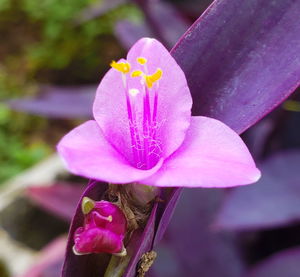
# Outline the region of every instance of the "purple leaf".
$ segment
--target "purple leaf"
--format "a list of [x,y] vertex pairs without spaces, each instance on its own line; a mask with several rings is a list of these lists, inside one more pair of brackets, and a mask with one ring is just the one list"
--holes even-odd
[[260,121],[247,131],[244,137],[244,139],[249,150],[254,158],[254,160],[260,160],[263,156],[265,149],[266,143],[268,143],[268,139],[272,132],[274,131],[275,127],[275,120],[272,120],[272,118],[264,118],[264,119]]
[[66,237],[64,236],[56,239],[47,245],[41,252],[38,256],[36,260],[34,265],[28,269],[25,273],[18,277],[55,277],[59,276],[65,252],[66,242]]
[[7,102],[10,107],[16,110],[21,111],[27,112],[48,117],[73,119],[74,118],[88,118],[92,117],[92,105],[95,93],[97,86],[91,85],[93,86],[69,87],[47,86],[41,87],[40,93],[37,97],[33,98],[15,99]]
[[300,8],[300,1],[290,0],[267,1],[259,0],[240,1],[236,0],[216,0],[208,9],[193,25],[172,50],[173,55],[185,73],[194,99],[193,114],[213,117],[222,121],[240,133],[257,121],[279,104],[296,89],[300,81],[300,34],[299,21],[294,19],[299,18]]
[[[164,198],[164,202],[159,205],[158,216],[159,220],[160,218],[160,223],[157,229],[154,242],[154,246],[155,246],[159,243],[162,238],[164,234],[173,215],[176,205],[183,190],[183,188],[179,188],[175,189],[172,189]],[[166,190],[162,191],[166,194]]]
[[[300,81],[300,61],[299,57],[300,43],[300,31],[298,22],[294,20],[300,12],[300,3],[292,0],[280,0],[273,3],[260,0],[241,1],[235,0],[216,0],[182,37],[170,52],[185,72],[193,98],[193,114],[214,117],[229,125],[240,134],[252,125],[279,104],[296,89]],[[172,203],[173,208],[177,203]]]
[[187,276],[192,277],[204,276],[215,277],[239,277],[243,269],[243,265],[239,257],[236,245],[234,243],[234,237],[229,233],[225,233],[215,232],[210,226],[219,205],[223,197],[224,191],[219,189],[188,189],[184,190],[180,201],[166,233],[166,237],[157,248],[158,254],[157,261],[154,263],[152,272],[156,273],[156,276],[173,277]]
[[114,32],[116,36],[123,46],[124,48],[128,50],[136,41],[143,37],[151,37],[155,36],[152,33],[152,32],[148,26],[144,23],[137,24],[126,20],[121,20],[116,23],[114,27]]
[[55,184],[51,186],[29,187],[26,191],[26,196],[30,198],[31,200],[44,209],[68,221],[72,219],[79,199],[83,191],[83,188],[77,185],[62,183],[60,184]]
[[254,267],[248,274],[244,275],[244,277],[300,277],[300,269],[299,265],[300,255],[300,247],[295,247],[295,248],[282,251],[272,256]]
[[291,224],[300,220],[300,173],[299,169],[300,159],[300,151],[293,151],[279,152],[261,164],[262,176],[261,180],[254,185],[234,189],[228,194],[224,204],[220,211],[215,224],[220,228],[236,230],[253,229],[270,228],[275,226],[279,226]]

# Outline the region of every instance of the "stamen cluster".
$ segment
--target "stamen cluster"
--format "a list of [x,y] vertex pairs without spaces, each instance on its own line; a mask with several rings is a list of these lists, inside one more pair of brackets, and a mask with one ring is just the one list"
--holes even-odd
[[[159,81],[162,77],[162,70],[158,67],[153,74],[145,74],[148,72],[147,65],[147,59],[143,57],[138,57],[137,61],[143,68],[143,70],[139,69],[131,71],[131,66],[129,62],[118,62],[113,61],[110,66],[120,72],[123,82],[127,107],[127,112],[130,131],[131,141],[133,156],[134,166],[140,169],[151,169],[158,161],[162,153],[161,144],[157,132],[158,128],[160,128],[160,124],[157,119],[158,101],[158,95]],[[130,88],[128,84],[128,78],[138,78],[139,76],[142,88],[142,91],[136,88]],[[141,118],[138,114],[137,106],[139,103],[138,99],[143,102],[143,110]],[[137,96],[142,93],[142,98]]]

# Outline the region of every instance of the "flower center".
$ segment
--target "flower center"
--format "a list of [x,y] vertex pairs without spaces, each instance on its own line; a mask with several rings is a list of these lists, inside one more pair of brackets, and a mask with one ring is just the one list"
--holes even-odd
[[[131,71],[131,67],[130,63],[126,61],[117,63],[114,61],[109,65],[121,73],[125,94],[128,119],[131,139],[131,143],[133,158],[133,162],[135,167],[146,170],[152,168],[158,161],[162,153],[161,144],[158,134],[158,130],[161,126],[157,119],[158,107],[158,97],[159,81],[162,77],[162,71],[159,67],[153,74],[148,74],[147,59],[143,57],[138,57],[137,60],[138,64],[143,68],[141,69]],[[141,89],[129,86],[129,78],[140,78]],[[142,106],[142,111],[138,108]]]

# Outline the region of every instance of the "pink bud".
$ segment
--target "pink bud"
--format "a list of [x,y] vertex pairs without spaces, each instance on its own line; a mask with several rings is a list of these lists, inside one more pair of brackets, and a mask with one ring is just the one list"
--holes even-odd
[[93,253],[108,253],[120,255],[126,255],[126,250],[123,244],[123,240],[125,236],[127,224],[126,218],[120,208],[116,205],[107,201],[99,201],[95,202],[89,198],[85,197],[82,202],[82,210],[85,215],[84,226],[77,229],[74,236],[74,240],[75,244],[73,249],[75,254],[79,255]]

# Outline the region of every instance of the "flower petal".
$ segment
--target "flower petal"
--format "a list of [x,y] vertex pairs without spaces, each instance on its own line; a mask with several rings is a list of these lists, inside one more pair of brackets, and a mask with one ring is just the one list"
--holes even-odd
[[238,135],[226,125],[219,121],[214,119],[198,116],[200,117],[192,117],[191,125],[183,145],[170,157],[165,162],[161,169],[154,175],[140,182],[149,185],[167,187],[171,186],[200,187],[226,187],[249,184],[258,181],[260,174],[246,146]]
[[[154,73],[157,68],[161,68],[163,72],[163,76],[159,81],[157,123],[158,121],[157,137],[160,141],[162,145],[162,157],[167,157],[177,149],[183,141],[190,122],[192,100],[190,94],[184,74],[176,62],[162,44],[153,39],[143,38],[134,45],[129,52],[127,58],[130,63],[133,70],[138,69],[143,69],[141,65],[135,60],[139,57],[144,57],[148,60],[147,65],[147,69],[150,74]],[[132,160],[132,146],[129,129],[129,124],[126,105],[125,90],[121,78],[120,73],[111,68],[103,78],[97,90],[96,97],[93,108],[94,116],[108,141],[131,162]],[[142,90],[139,78],[129,78],[128,82],[130,88],[135,88]],[[140,113],[142,108],[141,104],[136,106]],[[154,91],[149,92],[154,94]]]
[[66,165],[71,172],[88,178],[116,183],[127,183],[139,180],[148,177],[158,170],[162,163],[161,160],[156,166],[149,170],[140,170],[130,165],[122,155],[115,150],[112,146],[104,137],[103,133],[95,121],[91,120],[84,123],[67,134],[59,143],[57,147],[58,151],[66,163]]
[[121,252],[123,245],[123,240],[124,236],[115,234],[109,230],[98,228],[90,228],[92,229],[83,230],[79,229],[79,231],[75,233],[74,239],[75,241],[75,251],[81,254],[98,253],[117,253]]

